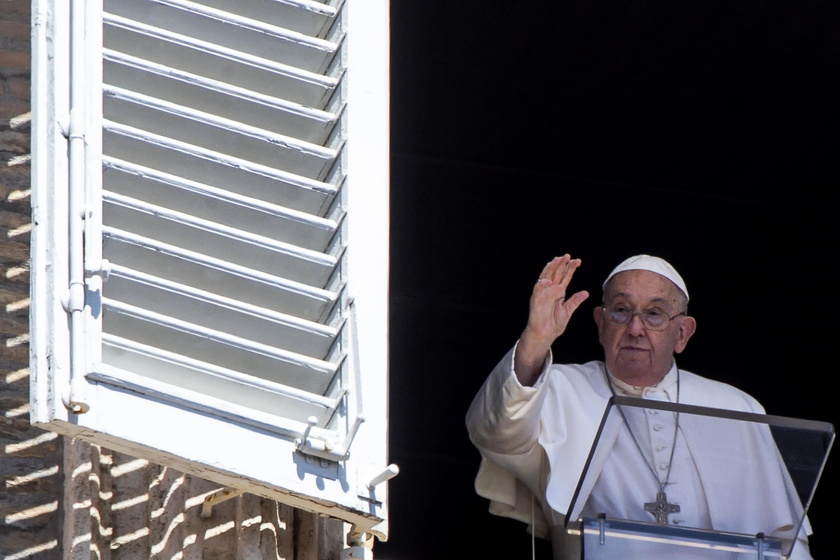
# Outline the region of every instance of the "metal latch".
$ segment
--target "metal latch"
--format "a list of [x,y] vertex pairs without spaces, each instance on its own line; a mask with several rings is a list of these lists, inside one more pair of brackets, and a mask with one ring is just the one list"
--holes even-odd
[[356,435],[360,426],[365,421],[362,416],[357,417],[352,427],[347,434],[342,442],[335,439],[319,439],[311,436],[311,431],[318,421],[316,417],[310,416],[307,420],[308,425],[304,431],[301,437],[295,440],[295,444],[298,450],[305,455],[309,455],[336,462],[344,460],[349,456],[349,451],[352,441]]

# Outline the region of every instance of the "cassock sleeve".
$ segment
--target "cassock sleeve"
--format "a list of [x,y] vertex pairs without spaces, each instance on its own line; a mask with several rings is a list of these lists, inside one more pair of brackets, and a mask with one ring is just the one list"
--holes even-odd
[[522,386],[516,377],[513,367],[514,346],[494,369],[481,387],[468,410],[466,422],[470,438],[481,454],[481,462],[475,483],[476,493],[490,500],[490,513],[511,518],[527,523],[535,535],[544,538],[548,536],[548,526],[538,501],[533,498],[544,493],[547,465],[544,449],[538,443],[541,404],[544,397],[543,385],[552,357],[547,357],[542,374],[533,388]]

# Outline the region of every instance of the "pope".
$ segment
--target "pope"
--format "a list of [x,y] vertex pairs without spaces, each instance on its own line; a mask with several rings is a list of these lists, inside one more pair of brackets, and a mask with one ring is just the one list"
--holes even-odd
[[[764,408],[755,398],[734,386],[678,368],[676,360],[698,328],[696,319],[688,314],[689,292],[681,275],[665,259],[645,254],[630,257],[614,268],[602,285],[602,301],[592,311],[604,357],[581,364],[555,363],[551,346],[565,332],[573,315],[589,297],[589,292],[568,289],[582,261],[567,254],[547,262],[532,290],[527,323],[518,340],[486,379],[469,407],[466,420],[469,437],[482,456],[475,484],[478,494],[490,500],[490,512],[525,522],[536,536],[551,538],[556,560],[580,559],[580,541],[569,537],[564,529],[566,515],[611,397],[630,397],[765,415]],[[721,434],[690,424],[692,418],[678,413],[662,413],[652,420],[623,418],[623,426],[591,492],[588,508],[613,517],[741,534],[756,534],[756,528],[795,544],[792,559],[810,560],[807,537],[811,530],[806,520],[800,533],[791,535],[790,520],[801,507],[784,465],[766,431]],[[752,453],[751,470],[738,477],[719,453],[728,440],[737,441],[739,453]]]

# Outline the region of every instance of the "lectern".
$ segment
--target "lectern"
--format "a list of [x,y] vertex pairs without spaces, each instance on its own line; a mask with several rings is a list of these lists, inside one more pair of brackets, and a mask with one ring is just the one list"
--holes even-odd
[[562,540],[565,553],[555,549],[555,558],[568,558],[570,548],[587,560],[692,560],[809,559],[808,550],[797,538],[808,531],[807,513],[836,434],[832,423],[732,411],[626,397],[613,397],[609,402],[562,528],[554,526],[553,531],[565,531]]

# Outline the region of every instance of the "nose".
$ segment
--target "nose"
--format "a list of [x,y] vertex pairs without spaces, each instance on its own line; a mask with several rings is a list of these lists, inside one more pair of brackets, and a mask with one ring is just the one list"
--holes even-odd
[[627,329],[629,333],[635,336],[640,336],[645,334],[646,330],[643,321],[642,323],[641,315],[637,312],[632,315],[627,325]]

